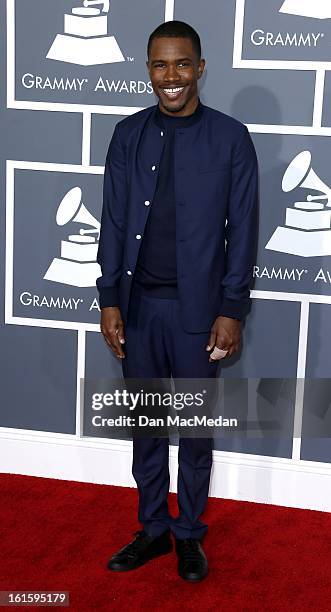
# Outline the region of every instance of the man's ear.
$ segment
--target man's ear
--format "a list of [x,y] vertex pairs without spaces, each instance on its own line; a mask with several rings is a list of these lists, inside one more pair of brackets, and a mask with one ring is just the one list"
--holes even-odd
[[205,67],[205,60],[202,58],[199,63],[198,69],[199,79],[202,75]]

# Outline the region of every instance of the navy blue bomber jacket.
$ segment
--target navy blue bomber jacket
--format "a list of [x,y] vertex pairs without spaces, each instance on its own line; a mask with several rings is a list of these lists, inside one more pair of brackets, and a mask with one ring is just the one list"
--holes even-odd
[[[258,167],[255,149],[247,128],[243,123],[204,104],[200,121],[184,128],[175,127],[175,160],[174,187],[176,211],[176,238],[177,284],[183,328],[189,332],[207,332],[218,315],[242,319],[247,315],[250,305],[250,286],[256,248],[258,216]],[[126,324],[131,287],[140,246],[156,187],[159,166],[164,143],[163,132],[155,105],[124,118],[116,124],[106,157],[100,238],[97,259],[103,275],[97,279],[100,307],[119,304],[124,324]]]

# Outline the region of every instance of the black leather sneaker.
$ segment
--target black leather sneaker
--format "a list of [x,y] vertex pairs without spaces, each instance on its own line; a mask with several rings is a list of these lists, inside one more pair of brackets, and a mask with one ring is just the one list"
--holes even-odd
[[186,539],[176,539],[176,551],[178,559],[178,575],[187,581],[196,582],[201,580],[208,575],[208,562],[199,540],[190,538]]
[[136,537],[135,539],[112,556],[107,565],[108,569],[115,571],[126,571],[134,569],[143,565],[152,559],[171,552],[173,548],[170,532],[170,530],[166,531],[159,536],[152,536],[147,534],[143,529],[134,533]]

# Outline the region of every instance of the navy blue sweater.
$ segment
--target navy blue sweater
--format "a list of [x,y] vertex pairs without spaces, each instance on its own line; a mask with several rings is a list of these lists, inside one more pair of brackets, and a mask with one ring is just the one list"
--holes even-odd
[[176,234],[176,206],[174,192],[174,166],[176,162],[174,155],[175,128],[187,127],[201,119],[203,109],[199,99],[198,105],[194,112],[187,116],[174,116],[168,115],[161,111],[158,104],[156,119],[157,124],[162,126],[165,140],[155,193],[146,225],[142,242],[139,253],[133,281],[142,293],[152,295],[156,297],[177,298]]

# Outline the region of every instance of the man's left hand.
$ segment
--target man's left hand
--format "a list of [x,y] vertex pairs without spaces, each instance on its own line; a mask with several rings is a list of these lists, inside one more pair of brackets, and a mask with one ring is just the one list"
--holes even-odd
[[215,321],[211,329],[209,340],[206,348],[207,352],[213,350],[209,357],[209,362],[217,361],[225,357],[232,356],[239,348],[241,337],[241,321],[239,320],[224,316],[218,316]]

